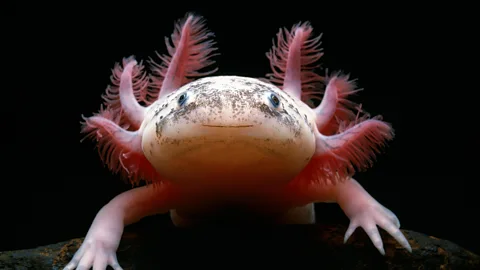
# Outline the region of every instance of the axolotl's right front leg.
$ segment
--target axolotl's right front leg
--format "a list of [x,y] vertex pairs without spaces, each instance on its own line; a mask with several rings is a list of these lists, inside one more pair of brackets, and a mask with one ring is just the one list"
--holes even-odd
[[119,245],[123,232],[124,226],[134,223],[147,216],[168,212],[172,208],[173,200],[173,189],[169,186],[165,184],[159,184],[140,187],[127,191],[115,197],[98,212],[80,248],[75,254],[70,262],[65,266],[64,270],[87,270],[93,268],[95,270],[105,270],[109,264],[115,270],[122,269],[116,257],[116,251]]

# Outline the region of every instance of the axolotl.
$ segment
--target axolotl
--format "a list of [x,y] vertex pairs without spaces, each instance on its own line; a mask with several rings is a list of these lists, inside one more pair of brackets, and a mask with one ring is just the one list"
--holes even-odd
[[[83,117],[82,132],[96,140],[101,158],[111,171],[137,186],[115,197],[98,212],[82,244],[65,269],[106,269],[110,264],[115,270],[122,269],[115,255],[125,227],[149,215],[168,213],[176,226],[190,226],[210,220],[225,209],[233,209],[252,214],[252,222],[279,224],[310,224],[315,222],[314,202],[337,202],[351,222],[343,238],[346,242],[358,226],[363,228],[381,254],[385,253],[377,225],[387,231],[406,249],[411,252],[411,247],[399,228],[400,224],[395,214],[375,200],[352,176],[356,172],[370,167],[375,157],[394,135],[393,127],[379,117],[372,117],[359,105],[349,100],[349,96],[358,91],[355,80],[340,72],[320,76],[315,71],[316,64],[322,56],[321,35],[314,35],[310,22],[299,22],[291,28],[280,28],[273,46],[266,54],[272,71],[263,78],[254,78],[230,75],[216,76],[212,56],[218,55],[212,33],[206,28],[205,19],[189,12],[184,18],[176,22],[171,39],[166,38],[167,54],[157,54],[161,61],[149,59],[149,72],[132,55],[114,66],[111,84],[103,95],[104,103],[98,113],[90,117]],[[317,107],[308,101],[316,98],[321,100]],[[236,222],[246,221],[245,215]]]

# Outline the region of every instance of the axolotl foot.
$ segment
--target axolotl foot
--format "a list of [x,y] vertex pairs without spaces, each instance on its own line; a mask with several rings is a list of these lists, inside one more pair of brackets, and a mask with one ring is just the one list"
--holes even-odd
[[115,270],[120,270],[124,269],[119,265],[116,255],[116,246],[109,246],[108,244],[92,239],[86,239],[81,246],[72,259],[64,268],[64,270],[87,270],[92,268],[95,269],[107,269],[108,264]]
[[345,244],[355,230],[359,227],[363,228],[375,246],[383,256],[385,253],[383,243],[377,225],[387,232],[398,241],[399,244],[410,252],[412,252],[412,249],[408,241],[401,231],[400,228],[400,224],[399,220],[394,213],[372,198],[368,203],[357,205],[355,211],[349,213],[350,223],[344,237],[344,242]]
[[400,230],[400,224],[398,219],[395,214],[388,209],[378,203],[371,205],[366,205],[360,211],[350,218],[350,223],[344,238],[344,242],[346,242],[356,229],[358,227],[362,227],[368,235],[372,242],[382,255],[385,255],[383,244],[377,225],[384,229],[400,243],[400,245],[410,252],[412,252],[411,246],[403,234]]

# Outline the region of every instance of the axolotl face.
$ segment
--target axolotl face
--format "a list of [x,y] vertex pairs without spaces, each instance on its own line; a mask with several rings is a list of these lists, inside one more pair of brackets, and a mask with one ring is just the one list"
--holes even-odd
[[252,78],[233,76],[216,76],[200,79],[185,85],[176,91],[160,99],[150,106],[142,126],[142,148],[146,157],[161,176],[172,182],[182,185],[236,183],[266,185],[285,183],[293,179],[308,163],[315,151],[314,118],[313,111],[302,102],[290,96],[276,86]]

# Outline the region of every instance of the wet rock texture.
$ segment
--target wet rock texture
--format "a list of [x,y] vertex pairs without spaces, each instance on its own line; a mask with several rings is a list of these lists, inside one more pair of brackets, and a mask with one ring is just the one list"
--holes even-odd
[[[480,256],[470,252],[449,241],[407,230],[403,230],[410,242],[414,253],[409,253],[398,245],[392,237],[382,231],[382,236],[385,245],[386,255],[382,257],[361,229],[357,229],[348,242],[343,245],[343,239],[346,227],[338,225],[302,225],[261,228],[234,228],[216,227],[189,229],[166,227],[150,224],[150,226],[126,228],[117,254],[120,264],[124,270],[135,269],[162,269],[188,267],[216,267],[224,269],[240,266],[249,268],[264,265],[269,267],[284,266],[295,263],[295,267],[305,267],[321,269],[480,269]],[[0,252],[0,269],[63,269],[84,240],[79,238],[63,242],[26,250]]]

